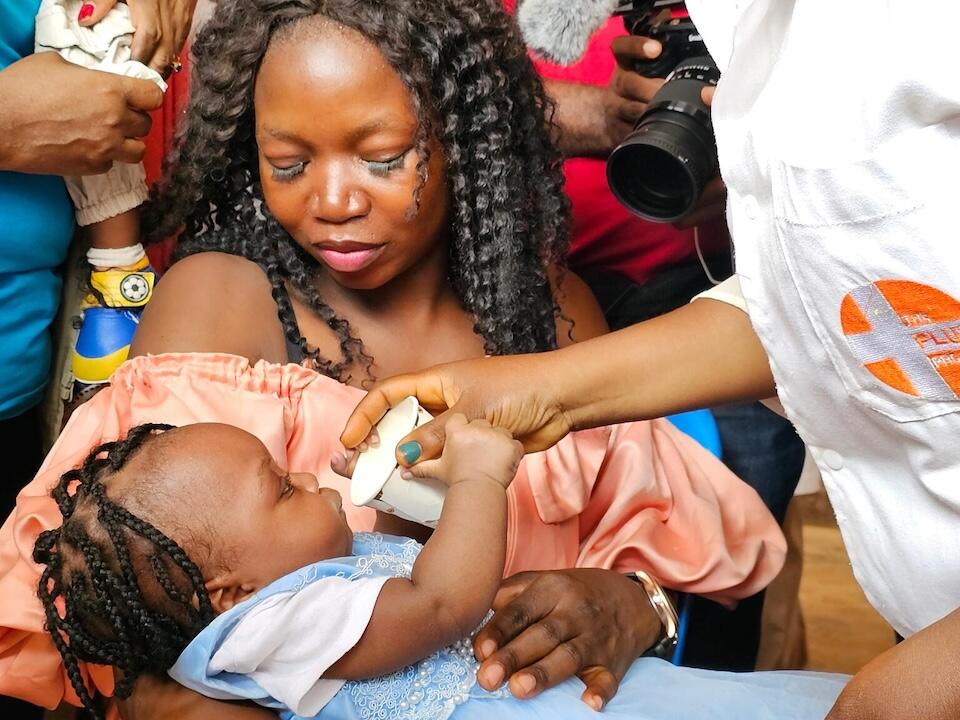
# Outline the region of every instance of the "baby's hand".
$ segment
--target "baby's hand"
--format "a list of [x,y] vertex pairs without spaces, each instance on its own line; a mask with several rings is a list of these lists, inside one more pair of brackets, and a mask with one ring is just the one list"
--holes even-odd
[[493,427],[488,421],[479,419],[468,422],[463,415],[458,414],[451,417],[446,426],[446,437],[443,452],[439,459],[424,461],[403,472],[403,477],[432,477],[443,481],[449,486],[472,480],[492,481],[506,488],[515,476],[524,453],[522,444],[514,439],[508,430]]

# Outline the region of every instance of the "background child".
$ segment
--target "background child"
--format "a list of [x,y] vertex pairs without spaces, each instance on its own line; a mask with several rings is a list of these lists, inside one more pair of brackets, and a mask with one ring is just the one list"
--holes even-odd
[[[82,304],[82,322],[72,356],[72,367],[75,380],[75,397],[86,388],[98,386],[107,381],[115,368],[125,359],[142,310],[152,295],[155,274],[139,241],[139,207],[148,197],[142,164],[115,162],[105,174],[65,178],[68,191],[75,206],[77,225],[88,228],[89,249],[86,256],[90,267],[90,293]],[[89,68],[153,81],[165,92],[166,84],[158,72],[130,58],[134,30],[128,6],[121,1],[93,26],[79,24],[93,12],[93,6],[80,0],[42,0],[36,20],[35,52],[54,51],[69,62]]]
[[[132,429],[126,440],[98,446],[79,469],[64,474],[53,493],[64,517],[63,527],[43,533],[36,543],[36,560],[47,565],[39,585],[48,625],[83,704],[99,713],[80,677],[78,660],[113,666],[118,679],[116,695],[125,698],[141,673],[161,674],[174,665],[173,676],[215,698],[251,698],[288,716],[433,718],[486,716],[493,711],[511,717],[540,717],[545,711],[572,718],[593,713],[579,698],[583,685],[574,679],[526,702],[513,699],[503,690],[488,694],[477,686],[470,634],[487,613],[503,570],[507,515],[506,491],[522,456],[521,445],[486,422],[452,418],[443,455],[416,470],[443,480],[450,486],[438,528],[422,549],[416,542],[373,533],[353,538],[336,491],[322,487],[310,473],[289,473],[278,466],[260,440],[238,428],[216,424],[198,424],[157,434],[170,426],[146,425]],[[607,712],[633,718],[673,717],[685,705],[702,718],[741,717],[745,703],[755,710],[749,717],[765,717],[763,707],[776,707],[776,718],[820,718],[841,688],[844,678],[764,674],[748,687],[726,677],[676,669],[658,661],[637,663]]]

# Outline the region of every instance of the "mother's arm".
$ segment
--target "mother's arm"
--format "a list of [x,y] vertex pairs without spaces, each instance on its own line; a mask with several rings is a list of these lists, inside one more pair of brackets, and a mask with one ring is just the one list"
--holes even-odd
[[262,359],[283,363],[287,360],[281,327],[271,293],[271,286],[262,270],[251,261],[224,253],[208,252],[190,256],[176,263],[164,274],[145,310],[131,347],[130,356],[176,352],[215,352],[233,354],[248,358],[252,362]]
[[129,699],[118,702],[122,720],[208,720],[212,718],[219,720],[276,720],[277,714],[271,710],[246,703],[217,701],[201,695],[180,685],[171,679],[141,676],[136,683],[133,695]]
[[609,328],[600,306],[588,285],[576,274],[566,269],[562,270],[554,267],[550,269],[549,276],[554,298],[561,313],[556,322],[557,341],[558,347],[563,347],[609,333]]

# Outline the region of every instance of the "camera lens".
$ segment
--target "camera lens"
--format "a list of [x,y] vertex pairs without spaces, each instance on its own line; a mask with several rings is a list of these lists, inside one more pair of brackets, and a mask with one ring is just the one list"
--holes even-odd
[[632,133],[609,156],[607,166],[608,183],[615,195],[629,210],[642,217],[657,222],[673,222],[685,215],[696,203],[706,184],[717,172],[716,148],[709,111],[701,97],[702,88],[716,83],[719,73],[709,56],[686,60],[677,67],[651,102]]

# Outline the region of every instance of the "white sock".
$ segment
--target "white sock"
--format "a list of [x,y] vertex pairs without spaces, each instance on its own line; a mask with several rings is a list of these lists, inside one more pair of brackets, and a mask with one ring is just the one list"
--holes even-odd
[[87,261],[93,266],[99,268],[119,268],[132,266],[146,255],[142,244],[138,243],[134,245],[122,248],[112,248],[108,249],[90,248],[87,252]]

